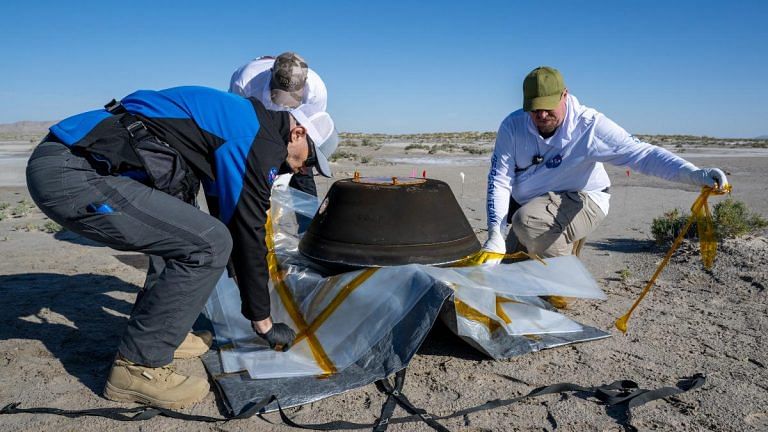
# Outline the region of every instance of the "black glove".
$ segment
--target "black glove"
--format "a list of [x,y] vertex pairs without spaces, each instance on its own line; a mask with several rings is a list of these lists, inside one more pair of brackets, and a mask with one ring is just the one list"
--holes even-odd
[[295,331],[287,325],[283,323],[274,323],[270,329],[270,330],[263,334],[256,331],[257,334],[269,343],[270,348],[279,351],[287,351],[290,347],[296,337]]

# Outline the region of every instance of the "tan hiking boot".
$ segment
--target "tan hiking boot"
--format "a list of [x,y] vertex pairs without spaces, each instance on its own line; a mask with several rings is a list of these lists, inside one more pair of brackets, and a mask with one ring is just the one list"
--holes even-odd
[[114,362],[104,390],[104,396],[112,401],[135,402],[168,409],[180,409],[191,405],[203,399],[209,391],[209,385],[206,379],[178,374],[171,368],[167,366],[154,368],[138,365],[118,356]]
[[175,359],[183,359],[199,357],[208,351],[212,345],[213,335],[208,331],[197,331],[193,332],[189,332],[184,340],[175,351],[173,357]]

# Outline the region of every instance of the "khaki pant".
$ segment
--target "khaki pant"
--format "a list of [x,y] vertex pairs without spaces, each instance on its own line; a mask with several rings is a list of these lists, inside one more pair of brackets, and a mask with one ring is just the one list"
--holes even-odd
[[546,258],[571,254],[573,243],[585,237],[595,230],[605,215],[596,203],[584,192],[564,192],[560,193],[550,192],[532,200],[521,207],[514,213],[511,219],[511,229],[507,239],[507,251],[511,252],[521,249],[517,243],[525,247],[527,251]]

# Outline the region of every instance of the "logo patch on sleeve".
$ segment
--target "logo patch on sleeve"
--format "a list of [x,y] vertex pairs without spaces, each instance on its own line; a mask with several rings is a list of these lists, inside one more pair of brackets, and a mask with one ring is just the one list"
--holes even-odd
[[278,169],[275,167],[271,167],[269,171],[267,180],[270,187],[271,186],[272,186],[278,175]]

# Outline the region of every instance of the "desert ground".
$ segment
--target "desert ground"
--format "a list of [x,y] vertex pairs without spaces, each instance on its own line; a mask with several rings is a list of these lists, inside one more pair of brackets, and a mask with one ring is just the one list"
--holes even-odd
[[[595,385],[630,378],[646,389],[674,385],[678,379],[699,372],[706,374],[707,383],[698,390],[647,404],[633,411],[632,424],[640,430],[687,431],[768,431],[768,351],[766,347],[768,328],[768,239],[765,232],[721,243],[713,269],[703,269],[695,243],[684,243],[630,322],[626,336],[613,328],[613,321],[624,313],[642,289],[666,251],[653,242],[650,232],[651,219],[675,208],[688,209],[698,194],[696,188],[675,184],[616,167],[608,167],[613,183],[610,215],[589,238],[580,257],[607,295],[607,301],[577,301],[564,313],[580,322],[612,332],[612,338],[547,350],[502,361],[491,360],[464,343],[438,322],[410,365],[404,391],[412,402],[438,416],[498,398],[521,396],[536,387],[559,382]],[[0,223],[0,406],[19,401],[22,407],[46,406],[67,409],[126,406],[103,399],[100,394],[132,302],[144,277],[145,257],[95,245],[69,232],[58,232],[32,204],[24,184],[23,168],[33,145],[27,139],[0,143],[0,202],[9,204]],[[382,136],[346,135],[334,164],[334,180],[316,177],[321,197],[334,181],[360,172],[364,176],[426,176],[448,182],[481,241],[485,239],[485,185],[492,138],[489,134]],[[627,429],[615,411],[572,393],[530,399],[506,407],[441,422],[451,430],[496,431],[516,430],[619,431]],[[768,170],[768,150],[748,142],[691,142],[684,137],[675,141],[656,141],[698,165],[723,167],[733,185],[733,196],[764,216],[768,215],[765,174]],[[123,423],[101,418],[67,418],[58,416],[24,414],[0,415],[0,431],[167,431],[234,431],[289,430],[274,412],[263,417],[274,424],[255,418],[212,424],[187,422],[159,417],[140,423]],[[384,397],[371,385],[289,411],[296,422],[313,423],[340,419],[368,423],[377,419]],[[213,392],[205,400],[184,412],[212,416],[222,415]],[[201,375],[205,373],[200,360],[180,360],[175,362],[179,371]],[[423,423],[390,426],[390,430],[430,430]],[[395,417],[406,414],[398,408]]]

